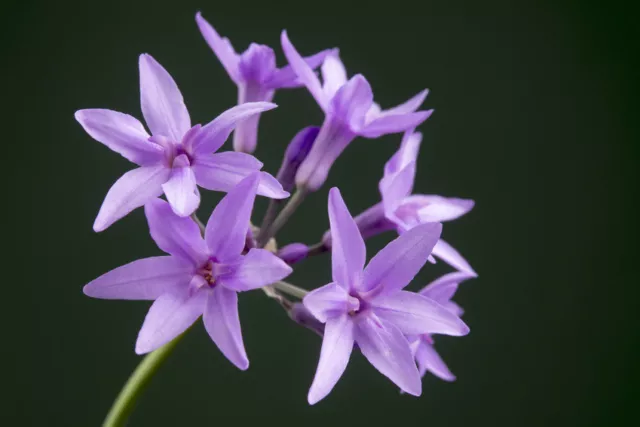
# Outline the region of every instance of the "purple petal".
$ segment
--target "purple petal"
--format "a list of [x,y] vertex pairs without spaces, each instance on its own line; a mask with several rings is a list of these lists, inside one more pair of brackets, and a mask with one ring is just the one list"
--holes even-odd
[[94,230],[97,232],[103,231],[116,221],[120,219],[135,209],[145,204],[150,200],[159,196],[163,193],[162,184],[168,180],[170,173],[170,169],[163,165],[145,166],[130,171],[126,173],[115,182],[108,192],[97,216],[93,226]]
[[459,271],[466,272],[477,276],[477,274],[466,260],[462,256],[460,253],[444,240],[440,239],[433,249],[433,255],[441,259],[445,262]]
[[[275,89],[280,88],[293,88],[303,86],[300,80],[291,66],[287,65],[276,71],[271,78],[266,84],[269,88]],[[321,65],[326,57],[330,55],[337,55],[339,51],[336,49],[327,49],[313,55],[303,58],[310,68],[314,69]]]
[[344,288],[349,289],[353,287],[360,282],[362,272],[366,259],[366,249],[364,241],[356,224],[344,202],[338,189],[335,187],[330,190],[328,207],[332,242],[332,273],[334,281]]
[[442,303],[450,300],[454,295],[457,290],[459,283],[460,283],[471,278],[477,277],[477,275],[466,272],[461,272],[459,271],[446,274],[433,281],[420,291],[420,294],[432,299],[437,302]]
[[200,195],[196,185],[196,179],[193,171],[189,164],[189,160],[184,153],[174,160],[171,174],[169,180],[161,186],[175,214],[182,217],[190,216],[198,207],[200,203]]
[[402,234],[386,246],[373,257],[364,271],[363,290],[367,291],[375,288],[383,294],[388,294],[405,287],[422,268],[436,243],[442,231],[442,225],[438,223],[421,224]]
[[368,123],[364,127],[358,131],[358,134],[366,138],[377,138],[384,135],[394,133],[403,132],[416,127],[428,119],[433,112],[433,110],[428,110],[411,113],[396,115],[390,115],[379,117]]
[[238,310],[237,294],[233,291],[220,286],[215,286],[208,296],[203,317],[204,324],[207,331],[211,338],[228,360],[241,370],[247,370],[249,363],[243,342]]
[[337,54],[326,57],[321,67],[321,69],[324,85],[323,83],[323,88],[325,95],[328,99],[332,98],[341,87],[347,83],[347,73],[344,65]]
[[[248,176],[259,171],[262,165],[256,158],[246,153],[232,152],[224,152],[205,155],[200,155],[194,160],[193,169],[198,185],[204,188],[215,191],[229,191],[235,187],[238,183]],[[257,193],[264,196],[277,199],[285,198],[289,196],[288,192],[284,191],[281,184],[271,175],[265,172],[260,172],[260,181],[258,187]]]
[[370,302],[377,316],[393,324],[403,333],[407,335],[415,335],[429,333],[434,333],[457,336],[467,335],[470,329],[460,318],[436,302],[422,295],[405,291],[401,291],[390,295],[379,296]]
[[392,175],[398,172],[408,165],[417,161],[418,153],[422,139],[422,134],[419,132],[414,132],[412,128],[404,133],[400,147],[398,150],[385,165],[384,170],[384,176]]
[[208,259],[208,249],[201,235],[198,225],[190,218],[185,218],[177,216],[172,210],[171,206],[163,200],[159,199],[154,199],[145,205],[145,213],[149,226],[151,236],[160,249],[191,264],[195,267],[201,267]]
[[146,122],[153,135],[162,135],[172,138],[174,142],[180,142],[185,133],[191,128],[191,121],[181,93],[172,77],[154,58],[147,54],[141,54],[139,61],[140,75],[141,107]]
[[268,102],[248,102],[243,104],[235,106],[225,111],[206,125],[201,128],[199,133],[192,139],[192,147],[187,147],[187,149],[191,149],[196,155],[213,153],[221,147],[238,124],[242,120],[265,111],[273,109],[278,105]]
[[285,262],[275,255],[267,250],[254,248],[249,250],[248,255],[242,257],[238,264],[234,266],[229,273],[220,275],[217,279],[221,285],[226,287],[235,291],[246,291],[259,288],[281,280],[291,274],[292,270]]
[[328,100],[323,91],[322,87],[318,78],[311,68],[297,51],[288,38],[286,30],[283,30],[281,37],[281,42],[283,51],[291,67],[295,72],[299,79],[307,88],[311,94],[315,99],[324,112],[328,107]]
[[436,351],[433,345],[429,344],[423,340],[420,340],[420,343],[416,351],[415,357],[418,364],[420,375],[423,376],[428,371],[443,380],[451,382],[451,381],[455,381],[456,377],[449,369],[445,363]]
[[250,219],[256,195],[256,191],[260,177],[257,172],[244,179],[225,196],[214,209],[206,226],[205,237],[208,247],[218,261],[225,262],[229,260],[235,261],[244,248],[247,231],[250,225]]
[[330,319],[355,310],[359,309],[359,301],[348,294],[346,290],[335,283],[330,283],[308,293],[302,301],[305,306],[320,322],[325,323]]
[[397,115],[411,113],[415,112],[422,104],[426,98],[428,94],[428,89],[425,89],[414,96],[404,103],[399,105],[379,112],[377,116],[382,116]]
[[349,315],[344,314],[336,318],[332,318],[326,323],[319,361],[316,373],[308,394],[308,402],[312,405],[316,403],[328,395],[344,372],[348,363],[353,348],[354,338],[354,323]]
[[410,195],[413,187],[416,171],[416,162],[411,162],[398,172],[388,175],[386,173],[379,183],[379,190],[381,194],[386,216],[391,220],[395,222],[395,211],[406,197]]
[[348,145],[356,136],[343,121],[343,117],[336,116],[332,113],[326,115],[322,126],[307,156],[300,166],[296,174],[295,179],[296,184],[300,187],[304,187],[309,191],[315,191],[321,187],[326,179],[334,162]]
[[203,312],[206,294],[202,292],[191,292],[189,287],[185,287],[179,291],[165,293],[154,302],[147,314],[137,339],[135,350],[137,354],[143,354],[154,350],[174,339],[194,323]]
[[158,145],[148,141],[149,136],[141,123],[132,116],[115,111],[104,109],[86,109],[77,111],[74,115],[76,119],[90,136],[131,161],[139,165],[148,165],[160,162],[163,158],[164,150]]
[[228,39],[220,37],[213,27],[203,18],[199,11],[196,15],[196,21],[200,31],[205,40],[219,60],[231,78],[236,83],[240,81],[238,68],[239,58]]
[[346,83],[340,87],[330,101],[330,112],[341,119],[353,132],[359,133],[365,124],[365,118],[366,114],[373,102],[373,93],[370,85],[364,76],[357,74]]
[[138,260],[114,269],[92,281],[83,288],[85,295],[95,298],[106,299],[141,300],[155,300],[161,295],[181,284],[188,284],[194,271],[192,266],[177,258],[169,256],[153,257]]
[[456,219],[469,212],[474,206],[474,201],[469,199],[450,198],[434,195],[414,195],[407,198],[407,203],[414,204],[418,207],[417,212],[421,222],[443,222]]
[[251,43],[248,48],[240,56],[238,67],[242,80],[246,82],[256,83],[261,86],[271,77],[276,70],[275,52],[268,46],[255,43]]
[[375,315],[360,315],[356,321],[355,340],[363,354],[376,369],[392,381],[405,392],[417,396],[421,395],[422,387],[420,377],[408,341],[400,331],[392,324],[376,317]]

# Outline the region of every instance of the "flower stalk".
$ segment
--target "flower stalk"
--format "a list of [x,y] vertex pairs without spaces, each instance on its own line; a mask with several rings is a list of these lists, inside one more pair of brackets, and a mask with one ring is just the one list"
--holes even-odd
[[143,393],[153,377],[188,330],[187,330],[163,346],[152,352],[146,355],[126,382],[120,393],[114,402],[103,423],[103,427],[120,427],[125,425],[139,398]]

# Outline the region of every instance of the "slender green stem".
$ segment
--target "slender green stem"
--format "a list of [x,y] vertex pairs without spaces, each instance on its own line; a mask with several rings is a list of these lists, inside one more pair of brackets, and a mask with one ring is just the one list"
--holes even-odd
[[310,246],[309,245],[309,249],[307,253],[307,257],[309,257],[321,254],[326,252],[330,250],[329,249],[322,241]]
[[303,188],[297,188],[296,190],[287,203],[275,219],[270,227],[264,231],[264,234],[258,242],[258,247],[263,247],[284,225],[301,204],[306,196],[307,190]]
[[300,299],[303,299],[308,293],[308,291],[287,282],[281,281],[273,283],[273,287],[279,291]]
[[186,331],[168,343],[147,355],[143,359],[129,378],[115,401],[103,423],[103,427],[119,427],[124,426],[137,401],[144,391],[152,378],[186,332]]
[[282,199],[270,199],[269,203],[258,234],[257,241],[262,241],[272,224],[277,214],[278,210],[282,203]]

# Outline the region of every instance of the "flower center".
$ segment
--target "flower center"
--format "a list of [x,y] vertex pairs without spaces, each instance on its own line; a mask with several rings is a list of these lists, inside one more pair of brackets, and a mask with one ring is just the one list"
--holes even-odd
[[347,311],[350,316],[354,316],[365,309],[367,308],[367,304],[361,296],[355,292],[351,292],[347,300]]
[[404,223],[408,226],[412,227],[420,224],[421,220],[418,211],[418,206],[410,204],[403,204],[395,210],[395,215]]
[[209,287],[214,287],[216,280],[214,273],[214,262],[210,259],[202,268],[198,270],[198,274],[204,278]]

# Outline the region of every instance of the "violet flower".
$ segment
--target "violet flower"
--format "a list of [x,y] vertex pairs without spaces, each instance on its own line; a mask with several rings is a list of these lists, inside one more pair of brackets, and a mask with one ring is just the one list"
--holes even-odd
[[[428,371],[434,375],[446,381],[453,381],[456,379],[440,356],[436,351],[433,344],[433,337],[429,334],[424,334],[410,338],[411,344],[421,377]],[[463,312],[462,308],[457,304],[451,300],[458,288],[459,283],[475,276],[466,272],[454,272],[445,275],[435,280],[424,288],[419,293],[435,301],[449,311],[457,316],[462,316]]]
[[303,300],[304,305],[321,322],[326,324],[318,368],[308,396],[309,403],[313,404],[325,397],[332,389],[346,368],[354,343],[358,345],[362,353],[375,368],[406,392],[415,395],[421,395],[421,381],[406,335],[418,335],[426,333],[438,333],[458,336],[468,334],[469,328],[458,317],[428,297],[402,290],[421,269],[439,237],[442,226],[436,222],[417,226],[401,235],[376,254],[365,268],[366,250],[364,241],[337,188],[331,188],[329,196],[329,214],[332,239],[332,268],[333,282],[309,293]]
[[[470,211],[474,205],[474,201],[469,199],[450,198],[434,195],[412,194],[415,179],[417,158],[422,137],[421,133],[411,130],[405,133],[400,148],[385,165],[383,178],[379,181],[379,188],[382,198],[382,205],[385,218],[391,222],[400,234],[420,224],[435,222],[444,222],[456,219]],[[433,255],[441,259],[458,270],[475,274],[474,270],[458,251],[441,238],[433,249]],[[362,215],[366,218],[365,211]]]
[[336,53],[327,56],[321,68],[323,84],[288,39],[287,32],[283,31],[281,38],[283,50],[291,66],[325,113],[325,119],[318,136],[309,154],[301,165],[296,176],[296,185],[311,191],[317,190],[325,181],[333,163],[346,147],[355,137],[376,138],[386,134],[401,132],[414,128],[426,120],[431,114],[433,110],[415,112],[423,102],[427,94],[426,90],[421,92],[403,104],[382,112],[379,106],[373,102],[373,95],[369,82],[359,73],[348,80],[344,66]]
[[[211,25],[197,12],[196,21],[202,35],[207,43],[218,58],[232,80],[238,86],[238,104],[261,101],[268,102],[272,100],[276,89],[301,87],[302,84],[290,66],[280,68],[276,66],[275,52],[269,46],[251,43],[247,50],[240,54],[236,53],[230,41],[225,37],[221,37]],[[257,114],[239,123],[234,133],[233,146],[236,151],[251,153],[255,151],[257,144],[258,124],[261,115]],[[328,49],[303,59],[311,69],[318,67],[329,53],[337,51],[336,49]]]
[[224,355],[241,370],[247,369],[249,364],[243,344],[237,304],[237,293],[262,287],[282,279],[291,273],[292,269],[272,253],[262,249],[250,249],[246,255],[242,255],[251,213],[260,178],[256,172],[243,180],[227,194],[215,208],[207,224],[203,239],[197,224],[192,219],[175,216],[167,202],[155,198],[146,204],[145,209],[152,237],[158,246],[170,255],[138,260],[110,271],[85,286],[84,293],[92,297],[105,299],[154,300],[138,336],[135,349],[138,354],[147,353],[170,341],[184,331],[202,315],[206,330]]
[[[164,68],[148,54],[142,54],[139,60],[141,100],[142,113],[153,136],[149,136],[141,123],[132,116],[107,109],[88,109],[76,111],[75,117],[89,135],[141,167],[124,174],[109,190],[94,224],[94,231],[102,231],[133,210],[164,193],[174,212],[180,216],[190,216],[197,208],[201,199],[197,185],[210,190],[228,191],[245,177],[262,168],[262,163],[248,154],[231,152],[215,153],[223,144],[238,122],[261,112],[275,108],[275,104],[265,102],[244,104],[229,109],[205,126],[197,125],[192,127],[189,115],[181,94],[174,80]],[[289,196],[273,176],[262,172],[257,194],[275,198],[284,198]]]

